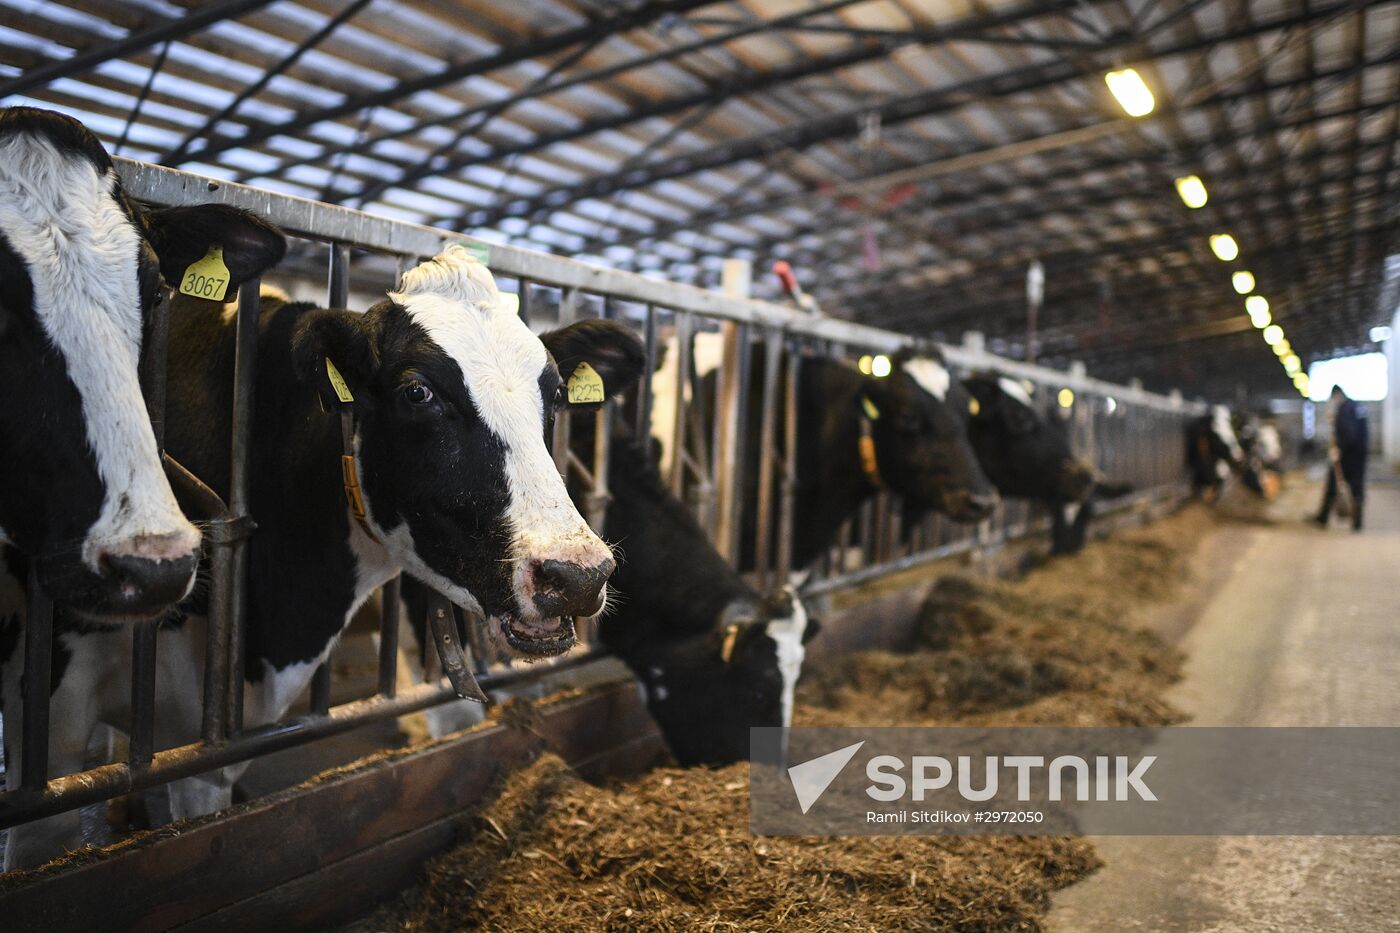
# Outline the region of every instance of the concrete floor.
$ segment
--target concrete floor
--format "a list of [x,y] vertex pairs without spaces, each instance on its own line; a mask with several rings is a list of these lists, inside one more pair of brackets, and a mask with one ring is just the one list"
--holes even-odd
[[[1204,544],[1196,568],[1205,584],[1192,605],[1164,612],[1158,626],[1166,637],[1178,638],[1188,657],[1184,677],[1169,698],[1192,716],[1194,725],[1400,725],[1400,484],[1374,484],[1369,492],[1367,530],[1355,535],[1338,520],[1326,532],[1303,520],[1317,509],[1320,485],[1293,482],[1267,516],[1273,523],[1227,525]],[[1400,930],[1400,837],[1105,837],[1094,839],[1106,867],[1056,896],[1047,924],[1053,931],[1227,931]]]

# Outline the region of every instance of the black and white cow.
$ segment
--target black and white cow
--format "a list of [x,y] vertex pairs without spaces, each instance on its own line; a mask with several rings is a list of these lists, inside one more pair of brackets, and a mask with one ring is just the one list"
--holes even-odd
[[1239,475],[1245,486],[1255,492],[1262,492],[1263,486],[1258,474],[1251,466],[1235,433],[1230,411],[1225,405],[1214,405],[1208,413],[1188,421],[1186,428],[1186,460],[1194,492],[1212,501],[1218,498],[1231,474]]
[[[603,608],[613,555],[575,510],[545,445],[562,383],[554,358],[588,362],[611,385],[624,388],[641,372],[642,352],[638,340],[619,325],[588,321],[536,338],[515,313],[500,309],[497,288],[487,269],[458,246],[405,273],[396,292],[363,314],[265,298],[261,312],[251,468],[251,511],[259,527],[250,542],[246,634],[245,724],[252,727],[281,718],[327,656],[354,612],[374,590],[404,570],[465,606],[499,619],[498,633],[511,648],[526,655],[556,654],[574,643],[572,616],[593,614]],[[220,493],[227,493],[234,325],[218,304],[192,301],[173,310],[167,447]],[[55,684],[51,759],[57,772],[80,767],[88,734],[99,720],[123,727],[129,722],[128,641],[112,633],[65,631],[59,637],[67,662]],[[190,599],[181,622],[160,632],[156,744],[164,748],[198,736],[206,611],[202,598]],[[78,842],[76,812],[11,830],[6,866],[35,864]],[[230,803],[230,790],[243,765],[171,784],[171,814],[177,819],[211,812]],[[361,525],[347,506],[342,470],[341,410],[350,413],[352,457],[367,510]],[[352,399],[343,409],[329,377],[328,362],[340,373]],[[18,700],[6,691],[6,722]]]
[[1283,452],[1282,441],[1276,425],[1254,414],[1244,414],[1234,418],[1235,432],[1244,456],[1245,469],[1241,471],[1241,479],[1251,490],[1269,499],[1276,498],[1281,487],[1280,475],[1283,469]]
[[1074,456],[1064,425],[1047,417],[1043,409],[1036,405],[1029,386],[1002,374],[976,374],[962,381],[970,396],[969,435],[980,464],[1000,495],[1045,503],[1052,515],[1052,551],[1057,554],[1072,553],[1083,547],[1093,509],[1092,497],[1096,486],[1096,473],[1091,465]]
[[[901,497],[907,524],[933,509],[961,522],[977,522],[989,516],[998,502],[996,491],[985,475],[968,440],[969,397],[935,349],[924,352],[901,351],[893,357],[888,377],[866,376],[848,362],[820,357],[803,358],[798,382],[797,475],[794,515],[793,558],[796,569],[808,566],[835,538],[842,524],[883,488]],[[739,567],[746,569],[755,566],[756,509],[745,507]],[[747,450],[758,451],[760,442],[761,391],[749,392]],[[757,471],[747,470],[745,503],[757,502]],[[754,360],[752,386],[762,385],[765,360]],[[713,397],[715,375],[711,372],[704,382],[706,397]]]
[[[749,727],[791,725],[794,690],[805,653],[804,644],[817,632],[817,622],[808,618],[805,606],[790,590],[764,599],[718,553],[689,508],[671,494],[637,442],[622,427],[616,427],[609,448],[608,487],[611,497],[603,534],[617,553],[618,566],[609,585],[616,598],[598,622],[600,640],[631,669],[645,689],[647,703],[677,761],[684,765],[723,765],[749,757]],[[424,662],[426,596],[419,585],[405,579],[403,592],[416,649],[409,675],[419,680]],[[479,703],[464,702],[426,711],[429,734],[436,737],[478,722],[484,713]],[[593,419],[576,419],[570,444],[581,457],[590,457],[594,447]],[[574,484],[570,489],[579,504],[588,491]]]
[[[649,709],[661,728],[673,755],[684,765],[722,765],[749,757],[749,727],[791,725],[794,690],[805,654],[804,643],[816,633],[817,623],[809,619],[803,603],[790,589],[763,599],[718,553],[688,507],[669,492],[640,445],[619,429],[610,444],[608,486],[613,496],[603,530],[620,555],[613,583],[620,600],[599,621],[600,640],[634,672],[645,689]],[[591,450],[593,433],[584,426],[575,426],[576,443]]]
[[142,210],[125,195],[106,150],[94,135],[77,121],[51,111],[14,107],[0,110],[0,465],[0,547],[11,572],[23,578],[32,567],[43,590],[60,605],[106,625],[149,618],[185,596],[193,582],[200,535],[180,511],[164,473],[139,383],[138,366],[149,315],[168,282],[179,283],[189,265],[221,245],[233,288],[248,275],[281,259],[284,241],[256,218],[226,207],[211,205],[152,211]]

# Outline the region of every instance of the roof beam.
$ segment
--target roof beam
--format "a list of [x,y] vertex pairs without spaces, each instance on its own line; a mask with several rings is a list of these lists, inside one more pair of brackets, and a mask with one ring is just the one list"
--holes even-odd
[[[955,109],[975,100],[984,100],[1045,89],[1096,74],[1099,66],[1087,61],[1062,61],[1038,63],[995,75],[980,77],[948,87],[901,96],[872,107],[863,107],[810,119],[770,132],[651,163],[631,170],[624,176],[598,175],[581,184],[555,188],[533,197],[512,198],[490,208],[466,212],[446,224],[452,228],[493,227],[506,218],[556,210],[585,199],[598,198],[668,180],[745,162],[782,149],[805,149],[815,144],[856,135],[867,118],[878,115],[885,127]],[[1305,25],[1333,16],[1353,5],[1347,0],[1334,0],[1300,13],[1289,13],[1243,27],[1229,28],[1211,35],[1196,37],[1150,53],[1153,60],[1186,54],[1257,35]],[[1108,61],[1114,53],[1137,43],[1133,38],[1107,43],[1097,58]]]
[[[945,26],[908,31],[903,40],[859,43],[825,57],[801,58],[761,74],[739,72],[711,82],[698,91],[684,93],[619,114],[602,115],[574,127],[540,135],[532,140],[502,145],[484,154],[460,153],[434,167],[434,174],[449,174],[471,165],[488,164],[612,130],[618,130],[647,120],[674,115],[699,106],[706,106],[883,58],[903,45],[959,40],[991,28],[1012,25],[1047,14],[1045,3],[1031,2],[1012,9]],[[622,71],[645,66],[666,57],[674,57],[749,34],[754,29],[746,28],[743,32],[723,35],[667,50],[639,59],[577,75],[543,88],[528,88],[506,99],[511,104],[593,81],[614,77]],[[424,119],[398,130],[377,134],[353,151],[362,154],[382,142],[403,138],[445,123],[466,119],[503,103],[499,101],[476,106],[450,117]],[[287,161],[270,173],[246,174],[240,180],[278,176],[291,169],[323,160],[324,153]],[[826,8],[811,8],[758,25],[762,28],[822,12]],[[410,170],[420,164],[376,154],[372,158],[383,159]]]
[[78,52],[71,57],[39,65],[8,81],[0,82],[0,98],[21,94],[63,78],[75,76],[110,60],[128,57],[157,44],[180,39],[220,21],[237,18],[270,4],[272,0],[226,0],[226,2],[211,4],[177,19],[162,19],[149,27],[133,32],[122,38]]
[[635,8],[583,24],[574,28],[536,38],[491,54],[448,66],[435,72],[400,81],[386,89],[349,96],[336,105],[302,111],[279,123],[252,121],[242,136],[217,135],[210,138],[207,146],[187,156],[184,162],[195,158],[207,161],[231,149],[252,146],[282,134],[297,136],[316,123],[349,116],[367,108],[389,105],[420,92],[434,89],[527,60],[552,54],[574,46],[648,25],[668,16],[679,15],[719,0],[650,0]]

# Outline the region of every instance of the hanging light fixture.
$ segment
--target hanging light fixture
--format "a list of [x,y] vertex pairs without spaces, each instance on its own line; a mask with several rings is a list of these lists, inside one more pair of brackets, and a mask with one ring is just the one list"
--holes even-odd
[[1188,208],[1198,209],[1204,206],[1208,201],[1208,193],[1202,179],[1196,175],[1186,175],[1175,179],[1175,185],[1179,195]]
[[1211,249],[1218,259],[1227,262],[1235,260],[1239,254],[1238,244],[1230,234],[1216,234],[1210,236],[1209,240]]
[[1232,285],[1237,293],[1243,295],[1247,295],[1254,290],[1256,283],[1255,278],[1251,272],[1243,270],[1233,272],[1232,279]]
[[1155,106],[1155,98],[1140,75],[1131,67],[1108,72],[1105,76],[1107,87],[1127,114],[1133,117],[1142,117],[1152,112]]

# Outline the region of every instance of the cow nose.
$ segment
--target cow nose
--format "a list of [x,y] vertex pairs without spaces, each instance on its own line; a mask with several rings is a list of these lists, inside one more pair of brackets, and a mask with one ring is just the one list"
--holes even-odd
[[604,587],[615,566],[613,559],[605,558],[601,563],[591,566],[560,560],[545,560],[540,562],[534,570],[533,602],[538,612],[544,617],[565,616],[586,616],[595,614],[602,608]]
[[102,563],[108,579],[115,588],[116,602],[123,608],[130,611],[154,610],[176,603],[187,594],[195,568],[197,554],[191,553],[183,557],[165,560],[156,560],[132,555],[110,554],[104,557]]
[[995,492],[981,492],[967,491],[955,496],[950,512],[955,519],[962,521],[980,521],[990,516],[999,502],[999,498]]

